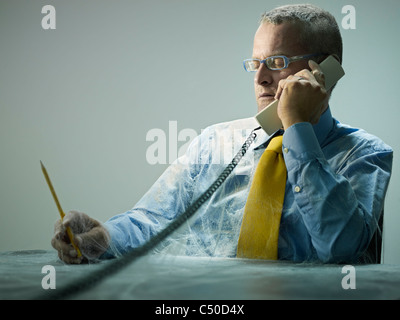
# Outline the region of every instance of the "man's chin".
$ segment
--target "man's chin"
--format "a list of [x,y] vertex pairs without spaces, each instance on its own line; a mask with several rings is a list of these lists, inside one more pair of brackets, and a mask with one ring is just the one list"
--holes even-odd
[[269,106],[270,103],[264,103],[262,104],[258,104],[258,113],[265,109],[268,105]]
[[273,102],[276,100],[272,98],[270,99],[263,99],[257,103],[258,107],[258,112],[260,112],[268,106]]

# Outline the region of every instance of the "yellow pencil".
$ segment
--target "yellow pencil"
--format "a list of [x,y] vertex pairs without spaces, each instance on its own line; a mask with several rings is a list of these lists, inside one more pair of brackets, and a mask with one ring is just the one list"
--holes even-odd
[[[59,202],[56,194],[48,174],[46,169],[41,161],[40,160],[42,170],[55,202],[57,207],[62,221],[65,215],[65,214],[62,209]],[[78,257],[81,257],[82,255],[80,250],[74,241],[74,237],[70,227],[67,227],[66,231],[67,231],[68,236],[72,245],[75,249],[77,251]]]

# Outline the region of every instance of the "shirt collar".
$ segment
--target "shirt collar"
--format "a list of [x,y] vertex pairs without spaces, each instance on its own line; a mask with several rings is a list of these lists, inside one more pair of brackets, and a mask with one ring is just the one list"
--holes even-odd
[[[333,129],[334,122],[329,106],[328,107],[321,116],[318,123],[313,126],[314,132],[317,138],[320,145],[322,145],[329,133]],[[266,148],[270,140],[277,135],[282,134],[284,130],[280,129],[270,136],[269,136],[262,130],[258,130],[257,134],[259,137],[258,141],[266,141],[261,143],[257,146],[257,144],[254,149]],[[264,140],[267,139],[267,141]]]

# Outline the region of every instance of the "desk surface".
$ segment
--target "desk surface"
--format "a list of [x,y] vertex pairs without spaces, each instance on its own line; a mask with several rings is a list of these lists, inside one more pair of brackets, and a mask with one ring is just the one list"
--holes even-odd
[[[342,280],[347,274],[342,272],[343,265],[302,264],[274,261],[215,258],[201,258],[152,255],[139,259],[111,277],[105,279],[93,288],[72,296],[71,299],[138,299],[171,300],[178,299],[203,300],[286,299],[400,299],[400,265],[355,265],[355,279],[356,289],[342,289]],[[85,275],[105,266],[110,260],[95,264],[79,265],[66,265],[59,260],[55,251],[31,250],[0,253],[0,299],[30,299],[61,288],[74,279],[84,279]],[[54,266],[56,273],[56,289],[44,290],[41,285],[44,275],[41,268],[46,265]]]

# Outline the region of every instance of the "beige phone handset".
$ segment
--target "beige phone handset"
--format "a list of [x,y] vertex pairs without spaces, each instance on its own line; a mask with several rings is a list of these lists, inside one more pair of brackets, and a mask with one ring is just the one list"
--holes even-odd
[[[277,114],[277,109],[279,100],[275,100],[255,116],[257,121],[267,134],[271,135],[282,127],[282,123]],[[340,63],[331,55],[320,64],[320,67],[325,77],[325,86],[326,90],[331,89],[336,82],[343,77],[345,73]]]

